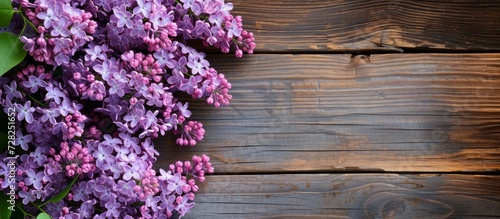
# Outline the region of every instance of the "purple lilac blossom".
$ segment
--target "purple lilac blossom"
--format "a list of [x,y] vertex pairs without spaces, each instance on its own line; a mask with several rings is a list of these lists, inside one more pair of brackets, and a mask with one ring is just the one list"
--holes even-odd
[[[182,217],[194,206],[194,195],[198,190],[197,182],[203,182],[206,174],[214,171],[207,156],[194,156],[191,161],[178,162],[156,172],[152,167],[159,154],[151,140],[170,131],[179,136],[176,144],[193,146],[202,139],[205,132],[202,123],[188,120],[192,114],[188,103],[177,98],[179,93],[186,93],[194,98],[206,98],[206,102],[217,107],[228,104],[232,97],[228,92],[231,86],[224,76],[211,68],[203,53],[189,46],[190,40],[201,40],[204,46],[212,46],[226,53],[232,51],[240,58],[244,52],[252,53],[255,47],[253,34],[242,29],[242,17],[230,15],[233,5],[222,0],[169,0],[159,1],[141,0],[137,1],[123,0],[36,0],[34,1],[13,1],[35,28],[28,30],[20,38],[29,54],[35,62],[21,67],[18,72],[4,75],[0,81],[0,103],[5,108],[15,108],[17,121],[15,144],[25,151],[16,162],[18,169],[16,175],[18,199],[25,204],[32,202],[43,203],[64,189],[76,176],[77,180],[66,199],[40,207],[54,218],[103,218],[107,217],[130,218],[167,218],[176,214]],[[4,173],[8,167],[3,159],[0,163],[0,172]],[[0,179],[3,190],[9,186],[1,174]],[[21,29],[24,22],[14,22],[18,27],[8,27],[14,30]],[[39,209],[27,208],[28,212],[35,215]]]

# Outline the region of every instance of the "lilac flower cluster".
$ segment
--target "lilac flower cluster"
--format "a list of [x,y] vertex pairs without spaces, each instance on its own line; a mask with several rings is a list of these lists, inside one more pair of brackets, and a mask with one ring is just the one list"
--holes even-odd
[[[13,6],[21,11],[32,30],[23,32],[21,39],[30,56],[14,70],[0,78],[0,103],[6,112],[10,107],[16,109],[17,129],[14,145],[21,156],[16,160],[17,168],[15,184],[5,180],[9,170],[6,164],[6,152],[0,154],[0,190],[6,191],[12,186],[16,188],[18,201],[24,203],[27,216],[43,211],[55,218],[169,218],[175,215],[182,217],[194,206],[194,195],[198,190],[197,182],[203,182],[206,174],[214,171],[208,156],[194,156],[191,161],[179,162],[157,172],[153,167],[159,155],[153,144],[152,139],[170,132],[178,136],[176,143],[181,146],[193,146],[203,139],[205,130],[200,122],[189,120],[192,114],[188,103],[180,100],[177,95],[186,93],[193,98],[205,98],[207,103],[217,107],[228,104],[232,97],[229,93],[231,86],[224,75],[211,68],[205,54],[189,46],[188,42],[199,40],[203,45],[218,48],[225,53],[234,51],[236,57],[241,57],[244,52],[251,54],[255,47],[253,34],[243,29],[241,17],[231,15],[232,4],[219,0],[111,0],[12,0]],[[63,200],[52,201],[66,187],[72,188]],[[12,24],[18,24],[18,31],[24,26],[20,17],[14,17]]]

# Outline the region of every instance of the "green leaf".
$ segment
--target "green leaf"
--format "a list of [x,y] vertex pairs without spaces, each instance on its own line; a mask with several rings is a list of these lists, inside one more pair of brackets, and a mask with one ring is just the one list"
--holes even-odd
[[26,218],[26,216],[23,211],[22,207],[18,205],[16,205],[15,211],[12,212],[11,219],[24,218]]
[[0,219],[9,219],[12,213],[12,211],[8,208],[12,206],[8,201],[9,199],[10,201],[10,197],[2,192],[1,190],[0,193]]
[[9,25],[13,15],[15,11],[13,9],[11,0],[0,0],[0,27],[5,27]]
[[20,38],[8,32],[0,33],[0,76],[2,75],[15,66],[21,62],[25,57],[27,53],[23,48],[23,43],[18,39]]
[[38,219],[53,219],[46,213],[41,213],[35,218]]
[[[70,184],[63,189],[60,193],[50,199],[48,202],[51,202],[55,203],[60,201],[65,198],[71,189],[72,187],[75,183],[79,176],[78,174],[70,183]],[[42,206],[46,204],[47,202],[42,205]]]

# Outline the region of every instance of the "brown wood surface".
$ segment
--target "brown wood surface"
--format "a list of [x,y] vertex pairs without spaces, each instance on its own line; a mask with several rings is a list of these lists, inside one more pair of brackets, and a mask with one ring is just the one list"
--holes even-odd
[[330,51],[343,52],[365,50],[378,50],[399,52],[413,48],[421,48],[467,50],[500,50],[500,1],[453,0],[437,1],[392,0],[388,1],[364,0],[345,1],[341,0],[328,0],[324,1],[312,0],[230,0],[234,5],[234,14],[242,15],[245,29],[255,32],[258,52],[275,52],[292,51],[299,52]]
[[172,136],[155,140],[156,147],[162,156],[156,164],[163,167],[179,159],[188,159],[194,154],[207,154],[211,156],[217,175],[208,176],[197,195],[196,206],[187,218],[463,218],[500,218],[500,81],[500,1],[451,0],[443,1],[393,0],[389,1],[337,0],[230,0],[234,5],[233,14],[243,16],[244,28],[254,32],[257,45],[256,54],[239,59],[213,53],[208,56],[213,67],[224,73],[233,86],[231,105],[217,109],[206,105],[202,100],[189,102],[194,118],[202,122],[207,132],[204,140],[194,147],[177,147]]
[[500,176],[460,175],[421,175],[375,174],[293,174],[291,175],[247,175],[213,176],[207,178],[207,182],[201,187],[203,193],[197,195],[195,207],[186,218],[298,218],[400,218],[404,219],[413,218],[497,218],[500,214]]
[[[194,148],[182,148],[167,145],[172,139],[159,139],[157,143],[160,154],[171,154],[175,157],[189,158],[194,153],[205,153],[211,156],[218,171],[225,173],[243,173],[323,171],[350,171],[459,172],[498,171],[500,167],[500,54],[381,54],[369,56],[329,55],[315,55],[257,54],[243,59],[233,59],[228,56],[219,56],[211,60],[212,66],[223,72],[232,83],[233,100],[231,106],[215,109],[201,101],[190,104],[196,119],[202,122],[207,131],[204,140]],[[175,160],[161,160],[159,165],[165,165]]]

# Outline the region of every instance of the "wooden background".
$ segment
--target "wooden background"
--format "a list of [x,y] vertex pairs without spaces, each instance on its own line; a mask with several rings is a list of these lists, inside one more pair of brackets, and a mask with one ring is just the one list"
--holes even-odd
[[158,162],[159,167],[176,161],[170,157],[189,159],[192,155],[205,153],[211,156],[217,173],[208,177],[196,199],[196,206],[186,218],[471,218],[500,217],[500,85],[500,1],[461,0],[457,1],[408,1],[274,0],[232,0],[235,14],[242,15],[245,28],[255,33],[257,45],[256,53],[238,60],[230,55],[208,54],[211,65],[225,74],[233,85],[231,106],[215,109],[200,101],[190,104],[195,119],[204,123],[207,133],[203,142],[195,147],[174,147],[172,136],[156,140],[157,149],[166,157]]

